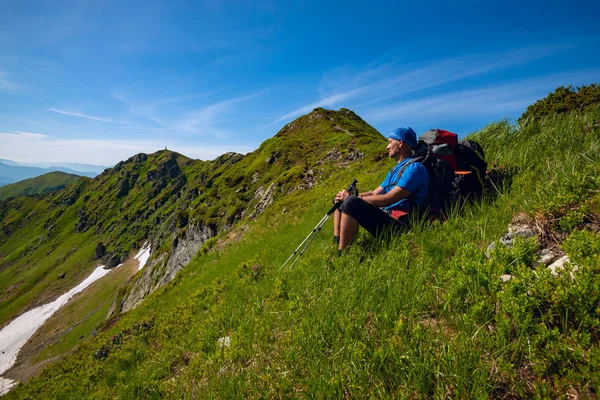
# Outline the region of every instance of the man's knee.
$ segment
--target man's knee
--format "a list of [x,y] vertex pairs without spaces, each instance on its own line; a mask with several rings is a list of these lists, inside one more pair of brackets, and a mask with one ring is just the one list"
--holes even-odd
[[339,209],[340,211],[345,213],[346,214],[352,214],[352,212],[355,208],[357,203],[364,201],[356,196],[352,195],[351,195],[344,200]]

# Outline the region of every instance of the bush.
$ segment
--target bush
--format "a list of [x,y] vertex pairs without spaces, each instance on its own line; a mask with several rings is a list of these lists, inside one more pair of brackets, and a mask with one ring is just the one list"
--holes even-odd
[[588,86],[583,86],[575,88],[571,85],[567,87],[561,86],[544,98],[529,106],[519,119],[519,124],[524,124],[530,121],[539,120],[544,117],[571,112],[580,112],[591,111],[596,107],[600,107],[600,85],[595,83]]

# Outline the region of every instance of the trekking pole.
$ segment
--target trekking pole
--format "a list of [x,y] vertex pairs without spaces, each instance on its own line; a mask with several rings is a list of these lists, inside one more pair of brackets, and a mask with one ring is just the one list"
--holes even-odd
[[[342,202],[339,201],[334,203],[334,204],[331,208],[313,229],[309,234],[300,244],[280,268],[279,271],[285,267],[288,263],[298,252],[300,249],[300,252],[289,267],[291,269],[313,240],[330,217],[340,206]],[[353,179],[352,183],[348,186],[347,191],[352,194],[357,194],[356,183],[357,185],[357,180]]]

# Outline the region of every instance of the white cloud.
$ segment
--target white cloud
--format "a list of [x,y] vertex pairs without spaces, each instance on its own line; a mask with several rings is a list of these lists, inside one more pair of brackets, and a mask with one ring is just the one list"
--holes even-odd
[[75,117],[87,119],[91,120],[104,122],[118,124],[126,124],[125,122],[119,121],[112,119],[85,114],[77,112],[68,111],[54,108],[49,108],[50,111],[61,114]]
[[43,139],[47,137],[47,135],[43,134],[27,132],[19,131],[11,131],[11,133],[15,134],[32,139]]
[[203,135],[208,133],[219,134],[227,133],[217,127],[219,120],[223,114],[230,112],[236,104],[250,100],[263,95],[268,90],[262,90],[252,94],[230,99],[213,104],[200,110],[188,113],[182,117],[174,121],[171,126],[177,131],[183,132],[196,135]]
[[363,114],[366,119],[373,123],[410,118],[411,120],[427,118],[465,117],[469,118],[475,116],[507,116],[512,113],[525,111],[526,107],[556,88],[561,85],[578,84],[586,84],[598,80],[600,76],[600,70],[580,70],[527,79],[515,80],[498,85],[483,87],[471,90],[451,92],[429,97],[397,102],[367,109]]
[[517,66],[561,52],[573,47],[570,43],[560,45],[540,46],[490,54],[473,54],[436,61],[432,63],[421,65],[409,65],[402,59],[397,56],[392,60],[386,60],[387,56],[379,59],[377,63],[370,63],[368,68],[354,72],[348,72],[346,68],[340,68],[329,72],[324,75],[318,91],[323,94],[328,93],[324,97],[307,105],[297,108],[273,121],[267,126],[285,121],[310,111],[317,107],[330,107],[340,105],[356,108],[367,106],[406,95],[460,80],[473,76],[480,75],[496,70]]
[[229,137],[228,131],[221,127],[223,124],[224,116],[232,111],[236,104],[251,100],[262,95],[268,91],[268,89],[264,89],[254,93],[222,101],[206,106],[201,109],[193,111],[181,112],[176,114],[168,115],[160,112],[160,108],[165,105],[173,103],[187,102],[212,95],[214,92],[197,93],[160,99],[153,102],[143,104],[135,102],[131,100],[119,92],[113,93],[112,97],[127,105],[130,112],[153,122],[161,128],[152,128],[149,130],[156,130],[169,131],[172,133],[182,133],[188,135],[211,135],[219,137]]
[[11,92],[16,90],[19,86],[13,82],[12,82],[7,79],[7,75],[4,71],[0,71],[0,93],[4,92],[5,93]]
[[72,139],[58,139],[38,134],[8,133],[0,133],[0,158],[5,158],[21,162],[59,162],[80,163],[102,165],[113,165],[138,153],[150,153],[166,148],[178,152],[188,157],[206,160],[212,159],[226,152],[233,151],[241,153],[246,153],[255,149],[245,146],[209,146],[205,145],[195,146],[168,139],[164,141],[151,140],[147,141],[114,140]]

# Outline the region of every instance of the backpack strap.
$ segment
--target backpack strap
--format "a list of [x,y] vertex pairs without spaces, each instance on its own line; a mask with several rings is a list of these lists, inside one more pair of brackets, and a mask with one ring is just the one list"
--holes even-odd
[[[395,182],[387,186],[386,190],[397,185],[401,177],[408,167],[415,162],[422,158],[422,162],[429,156],[421,157],[417,157],[413,156],[407,161],[405,165],[403,165],[397,175],[397,178]],[[420,208],[416,202],[412,193],[407,197],[407,198],[410,203],[410,208],[413,212]],[[401,215],[397,216],[400,217]]]
[[402,166],[397,175],[397,179],[392,183],[388,185],[387,185],[385,189],[387,190],[396,186],[397,186],[398,183],[401,177],[406,170],[410,165],[416,161],[417,161],[415,157],[411,157],[411,159]]

